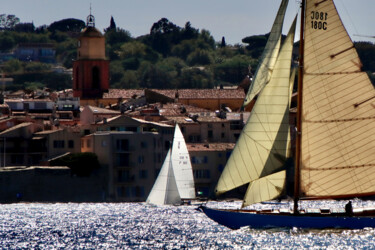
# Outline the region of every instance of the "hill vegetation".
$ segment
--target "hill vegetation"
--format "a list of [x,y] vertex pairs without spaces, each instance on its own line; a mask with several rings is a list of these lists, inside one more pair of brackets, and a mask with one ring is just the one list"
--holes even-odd
[[[208,30],[194,28],[189,21],[183,27],[179,27],[164,17],[150,26],[150,33],[139,37],[133,37],[127,30],[117,27],[115,21],[111,18],[109,27],[104,30],[106,41],[106,52],[110,62],[111,88],[157,88],[161,89],[188,88],[211,88],[221,85],[238,85],[250,71],[254,73],[260,56],[268,38],[268,34],[246,37],[242,40],[243,44],[230,45],[226,44],[224,36],[220,42],[216,42]],[[22,23],[16,16],[2,14],[0,18],[0,52],[4,53],[12,51],[20,43],[51,43],[55,45],[57,62],[67,68],[71,68],[73,60],[77,58],[77,38],[81,29],[86,26],[84,21],[76,19],[65,19],[35,28],[33,23]],[[42,86],[57,90],[71,87],[71,80],[68,75],[51,72],[51,65],[38,62],[21,62],[15,59],[3,62],[3,69],[9,77],[15,78],[13,88],[36,88]],[[361,42],[355,44],[364,65],[363,69],[369,72],[375,72],[375,61],[373,60],[375,52],[375,45],[368,42]]]

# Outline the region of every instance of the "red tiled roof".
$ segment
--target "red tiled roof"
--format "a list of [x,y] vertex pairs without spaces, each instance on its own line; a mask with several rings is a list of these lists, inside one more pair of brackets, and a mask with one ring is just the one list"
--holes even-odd
[[152,91],[156,92],[163,95],[167,96],[171,98],[176,98],[176,94],[177,95],[179,99],[243,99],[245,98],[245,94],[243,90],[241,89],[191,89],[169,90],[162,90],[152,89]]
[[113,98],[117,98],[130,99],[134,96],[143,96],[144,94],[144,90],[142,89],[109,89],[108,93],[104,93],[103,96],[103,98],[111,99]]
[[200,152],[201,151],[222,151],[233,150],[235,143],[187,143],[187,147],[189,152],[192,151],[196,151]]

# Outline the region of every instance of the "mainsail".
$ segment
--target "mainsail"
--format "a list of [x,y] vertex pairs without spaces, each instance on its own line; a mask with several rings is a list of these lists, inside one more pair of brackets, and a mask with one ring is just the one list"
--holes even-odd
[[274,70],[269,83],[263,89],[260,94],[248,120],[241,134],[222,174],[217,185],[217,193],[222,193],[250,182],[252,182],[249,187],[244,200],[244,205],[255,203],[260,201],[273,199],[279,195],[283,189],[285,184],[285,170],[281,170],[285,162],[288,152],[287,141],[289,137],[289,120],[290,72],[296,19],[295,19],[277,59]]
[[244,100],[243,107],[249,104],[252,100],[262,89],[268,82],[269,80],[280,49],[281,37],[283,22],[286,10],[288,4],[288,0],[283,0],[280,6],[264,50],[263,52],[253,79],[253,81]]
[[310,197],[357,197],[363,195],[375,194],[375,91],[366,73],[361,72],[361,63],[353,44],[342,23],[332,0],[311,0],[306,3],[305,31],[304,40],[305,45],[304,57],[302,125],[300,178],[301,182],[301,196]]
[[156,205],[173,204],[181,204],[181,199],[177,187],[176,181],[174,175],[171,159],[171,148],[169,150],[166,157],[158,176],[148,197],[146,201],[147,203],[151,203]]
[[176,180],[178,190],[181,198],[184,199],[195,199],[195,192],[194,181],[191,162],[185,141],[182,133],[177,123],[176,125],[172,147],[172,154],[171,158],[174,172]]

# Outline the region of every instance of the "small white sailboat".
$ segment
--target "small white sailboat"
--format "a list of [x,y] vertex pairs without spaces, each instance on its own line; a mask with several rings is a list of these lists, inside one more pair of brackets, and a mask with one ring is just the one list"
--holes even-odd
[[375,195],[375,90],[366,73],[361,71],[361,63],[353,44],[342,23],[332,0],[303,0],[301,7],[300,55],[299,68],[296,151],[294,171],[286,171],[285,160],[288,155],[288,137],[286,133],[284,119],[288,114],[288,110],[282,115],[282,111],[289,106],[285,97],[287,85],[285,64],[281,62],[287,54],[288,38],[282,47],[269,82],[262,89],[249,119],[230,157],[217,186],[217,193],[225,192],[245,184],[249,184],[244,200],[243,206],[275,199],[285,193],[288,174],[294,174],[294,211],[221,210],[203,206],[199,207],[207,216],[221,224],[234,229],[246,226],[257,228],[288,227],[313,228],[347,228],[358,229],[366,227],[375,227],[375,208],[358,208],[353,211],[349,205],[346,212],[338,212],[321,209],[319,213],[298,208],[299,200],[336,199],[348,199]]
[[147,203],[151,203],[156,205],[175,204],[173,205],[181,204],[185,200],[190,200],[195,199],[195,191],[192,167],[189,155],[185,141],[179,126],[176,124],[172,146],[169,150],[158,176],[146,201]]

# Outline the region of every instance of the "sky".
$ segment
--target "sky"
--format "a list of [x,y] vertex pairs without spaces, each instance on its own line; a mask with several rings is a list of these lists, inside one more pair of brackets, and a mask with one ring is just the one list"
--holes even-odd
[[[0,14],[13,14],[20,18],[20,22],[33,22],[36,27],[68,18],[75,18],[85,21],[90,12],[90,5],[96,22],[96,26],[100,31],[109,26],[112,15],[117,26],[126,30],[134,37],[148,34],[153,23],[164,17],[180,27],[184,27],[186,22],[190,21],[191,26],[200,30],[205,29],[209,31],[216,41],[220,41],[224,35],[227,44],[241,44],[242,38],[253,35],[265,34],[269,32],[280,4],[282,0],[160,0],[1,0],[1,9]],[[375,38],[363,37],[366,36],[375,36],[375,31],[374,27],[375,17],[373,13],[375,9],[375,0],[335,0],[336,6],[352,40],[357,41],[368,41],[375,42]],[[286,34],[294,17],[298,12],[300,0],[289,0],[283,33]]]

